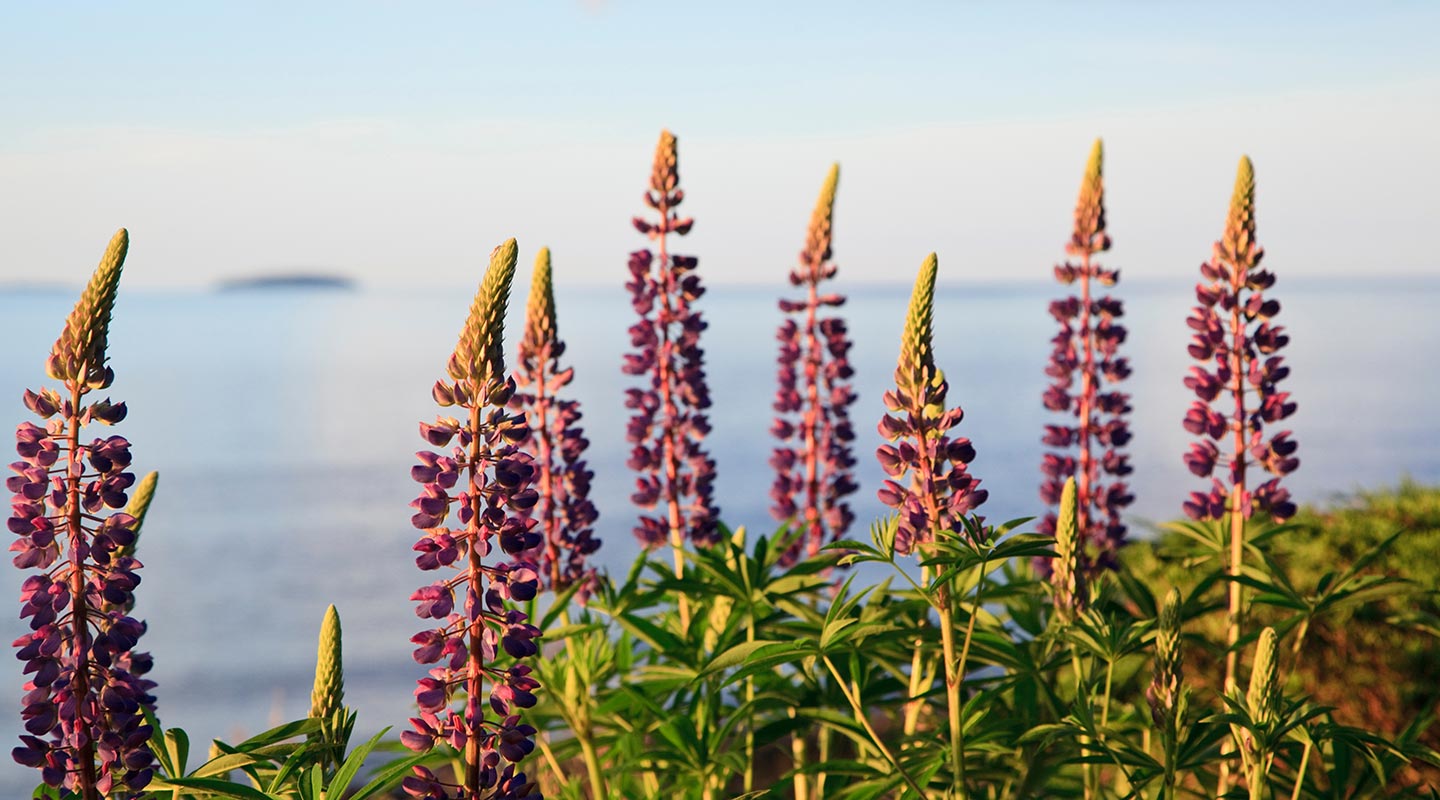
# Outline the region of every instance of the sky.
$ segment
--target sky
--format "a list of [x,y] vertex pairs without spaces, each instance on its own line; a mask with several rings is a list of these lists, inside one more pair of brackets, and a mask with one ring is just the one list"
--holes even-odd
[[679,136],[682,184],[697,227],[676,249],[698,255],[711,283],[779,284],[794,262],[817,191],[831,161],[842,164],[835,225],[835,259],[849,282],[908,282],[927,252],[938,251],[944,282],[1041,282],[1062,251],[1085,158],[1093,138],[1104,137],[1112,264],[1131,280],[1189,280],[1221,230],[1238,157],[1248,153],[1257,165],[1259,234],[1271,268],[1285,275],[1332,279],[1440,275],[1431,231],[1440,215],[1440,4],[1426,2],[1308,3],[626,2],[345,2],[5,4],[0,12],[0,282],[83,282],[116,227],[131,228],[127,286],[204,288],[224,278],[289,270],[336,271],[377,287],[451,287],[476,282],[493,245],[515,235],[525,253],[550,245],[558,281],[612,286],[624,281],[626,253],[645,244],[632,228],[661,128]]

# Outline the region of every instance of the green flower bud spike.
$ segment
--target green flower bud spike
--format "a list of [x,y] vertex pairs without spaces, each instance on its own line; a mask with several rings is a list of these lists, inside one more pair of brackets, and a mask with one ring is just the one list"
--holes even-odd
[[657,146],[652,172],[651,187],[655,192],[664,193],[670,193],[676,190],[679,183],[677,141],[675,136],[668,130],[662,130]]
[[1238,166],[1236,179],[1225,229],[1219,244],[1221,251],[1220,257],[1242,269],[1248,269],[1252,264],[1253,259],[1251,254],[1256,245],[1255,184],[1253,165],[1248,156],[1242,156]]
[[898,390],[913,398],[921,398],[936,373],[933,348],[933,311],[934,289],[938,267],[937,254],[931,253],[922,264],[914,286],[905,324],[895,377]]
[[839,165],[833,164],[824,182],[807,231],[807,237],[803,257],[805,264],[813,270],[818,268],[832,256],[832,232],[833,210],[838,185]]
[[138,482],[133,490],[129,501],[124,512],[136,520],[132,528],[135,539],[129,544],[116,550],[117,555],[133,557],[140,537],[144,522],[155,493],[158,483],[158,472],[152,470]]
[[1277,652],[1277,635],[1273,628],[1268,627],[1263,629],[1257,642],[1257,648],[1245,702],[1252,718],[1257,724],[1263,725],[1272,722],[1278,713],[1279,689],[1279,676]]
[[1075,477],[1070,477],[1064,485],[1059,507],[1055,537],[1056,557],[1052,559],[1052,584],[1054,588],[1055,613],[1062,623],[1072,622],[1078,612],[1083,611],[1086,605],[1078,559],[1077,498]]
[[118,285],[128,247],[128,231],[122,227],[112,238],[101,261],[81,297],[70,314],[47,363],[47,373],[54,379],[67,382],[76,381],[90,388],[104,388],[109,385],[110,376],[105,367],[109,325],[118,289]]
[[503,341],[504,315],[517,264],[518,250],[516,239],[510,238],[492,251],[489,265],[473,304],[448,368],[449,376],[456,381],[469,382],[482,389],[505,380]]
[[536,353],[548,343],[555,341],[558,336],[558,328],[556,318],[556,306],[552,279],[551,256],[548,248],[542,247],[537,255],[526,312],[524,338],[528,349]]
[[1093,145],[1082,181],[1075,212],[1075,246],[1092,247],[1094,235],[1104,231],[1103,147],[1102,140],[1096,139]]
[[1155,644],[1156,655],[1152,684],[1147,694],[1156,723],[1164,729],[1176,721],[1183,676],[1183,658],[1181,648],[1181,633],[1180,610],[1183,604],[1179,590],[1172,588],[1165,598],[1158,617]]
[[314,719],[329,720],[342,708],[344,693],[344,682],[342,656],[342,634],[340,618],[334,605],[330,605],[325,614],[319,638],[315,677],[312,694],[312,704],[309,716]]

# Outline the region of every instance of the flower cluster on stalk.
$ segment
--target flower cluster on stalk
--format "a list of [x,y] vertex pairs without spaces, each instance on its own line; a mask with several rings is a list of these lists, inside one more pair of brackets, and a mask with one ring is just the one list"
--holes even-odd
[[[1128,360],[1117,353],[1127,331],[1117,321],[1124,313],[1120,299],[1094,292],[1097,287],[1113,287],[1118,280],[1118,270],[1107,269],[1092,260],[1095,255],[1110,248],[1104,206],[1102,143],[1097,139],[1092,149],[1076,204],[1074,227],[1065,251],[1079,263],[1069,261],[1055,267],[1056,279],[1067,286],[1078,284],[1078,293],[1051,302],[1049,311],[1059,324],[1046,374],[1053,380],[1042,396],[1045,408],[1075,418],[1073,423],[1046,425],[1043,443],[1054,450],[1043,455],[1041,496],[1046,505],[1058,505],[1065,480],[1076,477],[1080,568],[1087,573],[1116,568],[1116,551],[1125,541],[1126,527],[1120,514],[1134,499],[1123,477],[1133,472],[1123,448],[1132,436],[1124,416],[1131,410],[1129,395],[1112,388],[1131,374]],[[1057,515],[1049,511],[1037,529],[1054,535]]]
[[850,381],[854,372],[848,357],[852,346],[844,319],[823,311],[844,305],[844,295],[819,292],[820,284],[838,272],[831,259],[833,209],[839,174],[838,164],[830,170],[813,213],[798,266],[789,273],[790,285],[805,288],[805,298],[779,300],[780,311],[790,315],[779,327],[778,387],[773,409],[778,413],[770,431],[780,442],[770,461],[777,474],[771,490],[772,513],[777,520],[793,520],[800,532],[783,559],[791,563],[804,553],[813,557],[827,541],[841,538],[855,518],[846,498],[858,489],[852,472],[855,462],[851,447],[855,435],[848,413],[857,396]]
[[633,446],[628,465],[639,474],[632,500],[644,511],[633,531],[644,546],[655,547],[668,541],[675,546],[687,539],[701,546],[718,541],[718,510],[714,501],[715,463],[702,444],[711,427],[705,411],[711,404],[699,339],[707,324],[693,305],[703,293],[695,256],[674,255],[668,251],[668,235],[686,235],[693,226],[693,218],[681,218],[675,210],[685,198],[679,184],[676,137],[664,130],[658,144],[649,187],[643,202],[657,213],[657,219],[634,218],[633,225],[655,245],[630,254],[628,288],[632,295],[632,304],[640,319],[629,328],[633,352],[625,355],[622,370],[632,376],[648,376],[648,386],[627,389],[626,407],[632,411],[626,437]]
[[116,234],[49,356],[46,373],[63,387],[24,392],[24,403],[46,424],[23,423],[16,429],[17,460],[6,485],[13,495],[8,527],[15,537],[10,546],[17,568],[39,570],[25,579],[21,589],[21,615],[31,630],[13,642],[27,678],[21,715],[25,732],[12,756],[19,764],[40,769],[43,782],[89,800],[138,797],[153,777],[154,757],[148,745],[152,730],[144,715],[154,710],[153,682],[144,677],[153,665],[150,655],[133,650],[147,626],[130,616],[141,565],[132,553],[139,521],[125,510],[134,478],[129,442],[121,435],[87,439],[83,428],[90,423],[112,426],[126,418],[125,403],[87,399],[94,392],[109,388],[115,375],[106,362],[109,323],[128,246],[128,233],[122,229]]
[[460,408],[460,419],[443,417],[419,427],[422,438],[435,449],[454,445],[448,453],[422,450],[410,475],[424,487],[413,503],[412,525],[425,532],[414,547],[421,570],[447,570],[447,576],[414,592],[417,617],[438,621],[438,626],[413,636],[415,661],[435,666],[418,683],[415,695],[420,714],[400,739],[409,748],[424,752],[443,740],[458,750],[464,771],[449,785],[421,766],[403,783],[408,794],[429,800],[527,800],[541,796],[517,765],[532,750],[535,728],[522,722],[518,710],[534,706],[538,684],[523,660],[537,655],[539,631],[515,605],[534,598],[540,582],[535,565],[520,557],[541,543],[536,521],[527,516],[539,498],[531,484],[536,474],[532,459],[520,446],[529,434],[523,415],[506,410],[517,386],[506,376],[503,355],[503,321],[518,252],[513,238],[496,248],[447,370],[449,379],[437,382],[432,393],[439,406]]
[[[1274,285],[1275,274],[1259,267],[1264,252],[1256,242],[1253,166],[1248,158],[1241,159],[1224,233],[1214,246],[1212,259],[1199,267],[1204,280],[1196,286],[1197,304],[1187,321],[1193,333],[1188,353],[1202,365],[1192,366],[1184,384],[1197,395],[1182,425],[1201,440],[1192,444],[1184,460],[1192,474],[1212,479],[1210,491],[1192,492],[1183,507],[1186,514],[1196,520],[1220,520],[1229,510],[1248,520],[1257,510],[1281,522],[1296,512],[1288,491],[1281,486],[1281,478],[1298,468],[1297,445],[1288,429],[1269,435],[1269,428],[1293,414],[1297,405],[1277,386],[1290,372],[1278,353],[1290,341],[1283,328],[1272,323],[1281,305],[1264,293]],[[1257,467],[1272,476],[1264,482],[1252,481],[1251,467]]]
[[882,399],[890,413],[882,417],[878,427],[881,436],[891,443],[877,448],[877,459],[889,477],[877,494],[881,501],[898,512],[895,552],[905,555],[932,539],[938,531],[963,531],[963,518],[987,500],[989,491],[979,488],[980,480],[969,474],[968,467],[977,454],[969,438],[951,437],[949,432],[964,419],[961,407],[946,409],[948,382],[935,363],[933,351],[933,302],[938,260],[932,252],[923,263],[913,289],[895,373],[896,388],[885,392]]
[[576,598],[583,603],[593,590],[597,575],[586,559],[601,546],[593,529],[599,513],[588,497],[593,476],[584,458],[589,443],[577,425],[582,416],[578,400],[560,398],[558,393],[573,380],[573,368],[561,368],[559,359],[565,352],[565,343],[559,338],[549,249],[543,247],[537,256],[515,376],[518,390],[511,400],[511,408],[526,415],[529,434],[520,446],[535,457],[537,501],[530,514],[539,520],[541,544],[535,556],[545,587],[558,592],[578,583]]

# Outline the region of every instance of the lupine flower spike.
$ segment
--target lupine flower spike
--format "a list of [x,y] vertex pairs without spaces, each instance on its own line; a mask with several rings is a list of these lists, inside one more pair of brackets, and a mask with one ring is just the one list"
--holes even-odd
[[[1224,234],[1214,246],[1212,259],[1199,267],[1204,281],[1196,286],[1198,303],[1187,322],[1194,333],[1188,351],[1202,365],[1192,366],[1184,384],[1197,394],[1182,424],[1199,438],[1183,459],[1196,476],[1212,479],[1210,492],[1192,492],[1182,509],[1195,520],[1228,520],[1230,537],[1229,570],[1232,577],[1241,574],[1246,522],[1257,510],[1280,523],[1294,514],[1295,506],[1279,480],[1300,465],[1291,431],[1285,429],[1267,437],[1267,427],[1288,418],[1297,406],[1277,385],[1290,373],[1278,353],[1289,342],[1283,328],[1272,324],[1281,304],[1263,294],[1276,282],[1274,274],[1258,267],[1264,253],[1256,241],[1254,172],[1249,158],[1241,158]],[[1230,583],[1226,691],[1234,688],[1241,609],[1241,583]],[[1252,480],[1255,466],[1272,476],[1262,483]],[[1219,466],[1224,480],[1213,476]]]
[[933,539],[938,532],[963,529],[962,519],[987,499],[989,491],[979,488],[980,481],[969,474],[968,466],[975,458],[975,449],[968,438],[951,438],[948,432],[963,420],[962,408],[945,409],[949,383],[935,363],[933,349],[933,303],[938,261],[933,253],[923,262],[912,293],[895,374],[896,389],[884,393],[883,400],[889,412],[879,423],[879,434],[891,443],[877,449],[877,458],[889,477],[877,494],[881,501],[898,512],[895,551],[905,555]]
[[588,497],[593,474],[583,458],[589,443],[577,425],[582,417],[579,401],[562,399],[557,394],[573,380],[573,368],[561,368],[559,359],[565,352],[565,343],[559,339],[549,249],[541,248],[536,260],[515,376],[518,390],[511,401],[511,408],[525,414],[530,434],[520,446],[534,455],[537,472],[535,487],[540,498],[530,513],[538,520],[542,542],[536,558],[545,587],[557,592],[579,583],[576,598],[583,603],[593,589],[596,578],[594,568],[587,566],[587,558],[601,545],[593,531],[598,512]]
[[779,300],[780,310],[790,316],[779,327],[778,389],[774,409],[777,413],[771,432],[780,442],[770,461],[778,474],[771,490],[773,516],[781,521],[793,519],[801,534],[784,556],[785,563],[791,563],[803,553],[813,557],[827,541],[841,538],[855,518],[845,498],[857,490],[852,471],[855,461],[850,444],[855,437],[848,410],[857,398],[850,380],[854,373],[849,361],[850,340],[844,319],[824,310],[837,308],[845,302],[844,295],[820,292],[820,284],[838,272],[831,259],[833,208],[840,170],[836,164],[830,170],[813,213],[798,266],[789,273],[790,284],[805,289],[805,298]]
[[1088,604],[1088,598],[1084,575],[1080,568],[1077,514],[1077,491],[1075,477],[1066,478],[1062,491],[1054,534],[1056,555],[1051,564],[1051,582],[1054,593],[1055,615],[1063,623],[1073,622],[1079,612],[1084,611]]
[[[1273,725],[1279,717],[1282,697],[1278,653],[1278,636],[1273,628],[1265,627],[1258,638],[1247,692],[1244,698],[1244,706],[1251,722],[1256,728],[1264,729]],[[1267,776],[1274,756],[1249,731],[1232,725],[1252,800],[1263,798]]]
[[1155,644],[1156,655],[1152,681],[1146,692],[1146,697],[1156,726],[1163,731],[1173,732],[1183,713],[1182,703],[1183,657],[1181,647],[1181,635],[1180,612],[1182,601],[1178,590],[1172,588],[1165,598],[1157,622]]
[[1174,797],[1179,763],[1179,746],[1184,733],[1188,708],[1188,691],[1184,684],[1182,645],[1182,629],[1180,615],[1183,603],[1179,590],[1172,588],[1167,595],[1158,615],[1155,634],[1155,658],[1151,682],[1146,691],[1146,697],[1164,754],[1164,797]]
[[[410,473],[423,487],[411,524],[425,532],[414,547],[421,570],[446,569],[448,576],[413,593],[417,616],[438,621],[440,626],[413,636],[416,662],[436,665],[414,692],[421,714],[401,736],[403,744],[422,753],[443,740],[460,752],[464,766],[459,785],[448,784],[421,766],[403,784],[408,794],[429,800],[526,800],[541,796],[517,765],[533,748],[534,727],[521,722],[518,710],[534,706],[537,684],[524,660],[537,654],[539,632],[513,604],[534,598],[539,581],[535,565],[518,557],[542,542],[528,513],[537,502],[532,459],[517,445],[528,437],[523,415],[506,411],[516,386],[506,375],[503,356],[503,321],[518,254],[513,238],[495,249],[447,370],[449,380],[438,381],[432,392],[439,406],[462,408],[462,419],[442,417],[419,428],[422,438],[438,449],[457,442],[448,455],[425,449]],[[497,546],[507,561],[485,563]],[[503,648],[513,663],[503,667],[498,655]]]
[[628,465],[638,473],[633,501],[647,513],[641,515],[634,534],[646,548],[669,542],[678,552],[686,539],[700,546],[718,542],[718,509],[714,503],[715,464],[702,445],[711,427],[705,411],[711,404],[699,338],[707,326],[693,304],[704,293],[697,270],[698,258],[669,253],[668,235],[686,235],[693,226],[693,219],[675,213],[685,195],[679,187],[677,139],[667,130],[660,137],[645,204],[658,213],[655,221],[635,217],[632,224],[654,243],[654,248],[631,252],[629,263],[632,305],[641,318],[629,329],[634,352],[625,356],[622,369],[628,375],[647,376],[646,386],[627,389],[626,407],[632,411],[626,438],[634,445]]
[[[1043,443],[1054,450],[1042,459],[1041,497],[1049,506],[1058,503],[1065,479],[1075,476],[1078,496],[1076,522],[1081,548],[1078,553],[1085,574],[1116,568],[1116,552],[1125,540],[1126,529],[1120,512],[1134,500],[1123,477],[1133,471],[1123,450],[1131,435],[1124,416],[1130,411],[1129,395],[1113,389],[1131,373],[1128,361],[1117,352],[1127,333],[1117,321],[1123,313],[1121,300],[1094,292],[1099,287],[1111,287],[1118,281],[1118,270],[1107,269],[1092,261],[1095,255],[1110,248],[1104,206],[1102,141],[1096,140],[1092,149],[1076,205],[1074,229],[1065,251],[1078,261],[1055,266],[1055,276],[1064,285],[1078,284],[1078,293],[1050,303],[1050,312],[1060,325],[1046,373],[1053,381],[1042,397],[1046,408],[1074,418],[1074,423],[1046,425]],[[1052,511],[1040,522],[1039,531],[1054,534],[1057,516]]]
[[312,691],[312,702],[309,717],[320,722],[320,731],[317,739],[335,750],[326,756],[332,763],[338,762],[343,753],[338,752],[346,724],[347,712],[343,705],[344,685],[342,637],[341,622],[336,608],[330,604],[324,616],[318,642],[315,676]]
[[133,555],[137,517],[122,511],[134,481],[129,442],[119,435],[85,441],[83,429],[89,422],[112,426],[126,417],[126,404],[86,397],[111,385],[115,374],[106,363],[108,328],[128,245],[128,232],[117,232],[50,354],[46,370],[63,388],[24,392],[25,405],[47,424],[22,423],[16,430],[18,460],[6,485],[13,494],[9,529],[17,537],[10,546],[16,567],[40,570],[23,581],[21,618],[29,620],[30,632],[13,642],[28,678],[21,716],[26,730],[12,756],[22,765],[38,768],[46,785],[63,788],[85,800],[138,797],[152,779],[154,758],[147,744],[153,729],[145,722],[145,712],[154,710],[153,683],[143,677],[152,667],[150,655],[133,651],[146,626],[130,616],[140,563]]

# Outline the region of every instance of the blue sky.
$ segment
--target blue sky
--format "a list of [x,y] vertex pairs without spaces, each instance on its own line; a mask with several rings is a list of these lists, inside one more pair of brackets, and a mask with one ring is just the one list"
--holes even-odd
[[1432,3],[647,3],[619,2],[10,4],[0,34],[0,279],[83,279],[115,226],[132,228],[131,285],[204,286],[221,277],[290,267],[342,271],[377,285],[470,283],[493,243],[515,234],[526,252],[548,243],[561,279],[602,284],[622,281],[625,253],[643,242],[630,231],[658,130],[668,126],[680,136],[682,177],[698,227],[682,249],[697,253],[711,282],[780,281],[800,244],[810,204],[830,161],[843,164],[835,249],[845,277],[859,281],[902,279],[933,249],[953,281],[1042,281],[1064,242],[1076,186],[1090,140],[1106,137],[1114,263],[1136,278],[1187,279],[1220,230],[1236,158],[1248,152],[1258,165],[1260,234],[1276,270],[1306,275],[1440,274],[1428,229],[1440,215],[1440,149],[1433,144],[1440,117],[1440,6]]

